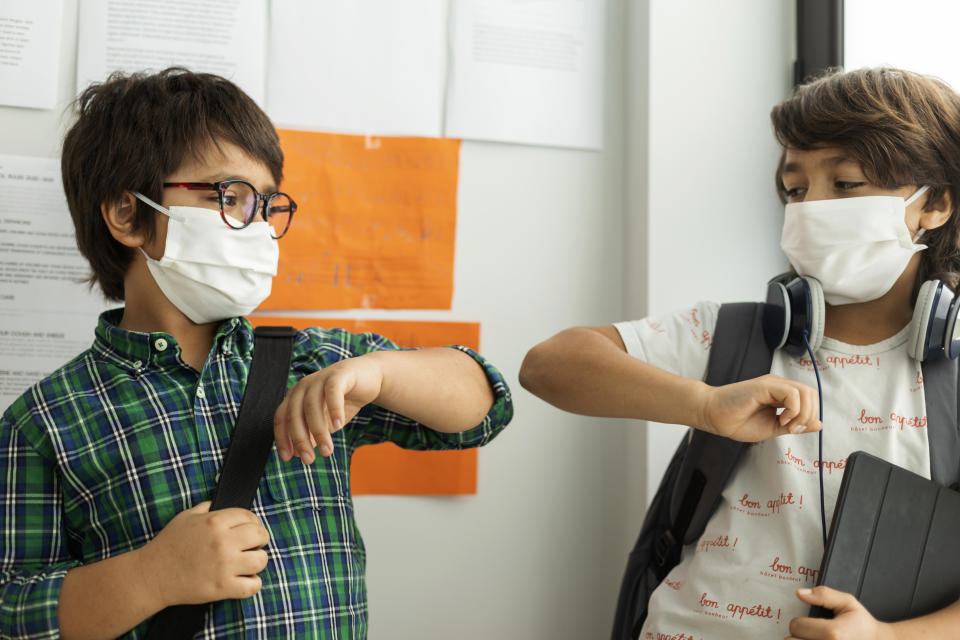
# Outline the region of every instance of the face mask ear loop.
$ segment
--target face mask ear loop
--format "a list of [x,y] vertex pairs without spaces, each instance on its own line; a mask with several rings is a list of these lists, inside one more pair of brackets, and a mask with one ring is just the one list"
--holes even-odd
[[924,185],[919,188],[916,192],[905,201],[905,208],[911,204],[915,201],[924,193],[929,189],[929,185]]
[[135,197],[156,210],[171,218],[180,222],[184,222],[183,216],[175,214],[165,207],[153,201],[153,200],[138,192],[132,192]]

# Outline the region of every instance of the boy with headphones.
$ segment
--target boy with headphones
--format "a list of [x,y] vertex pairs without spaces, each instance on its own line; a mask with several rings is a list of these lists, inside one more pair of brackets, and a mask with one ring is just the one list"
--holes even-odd
[[[960,181],[960,96],[939,80],[890,68],[831,73],[798,88],[770,114],[783,151],[777,171],[778,189],[786,205],[781,245],[801,279],[774,285],[772,301],[787,307],[777,341],[792,348],[775,352],[769,375],[712,388],[703,381],[719,305],[710,302],[661,318],[568,329],[529,350],[520,374],[520,384],[554,405],[577,413],[681,424],[755,445],[747,450],[698,542],[684,547],[679,562],[652,594],[640,637],[781,638],[788,634],[797,639],[951,637],[960,622],[960,602],[923,618],[880,624],[850,595],[814,585],[822,553],[818,476],[823,471],[826,514],[832,514],[846,457],[858,448],[930,478],[931,440],[927,433],[921,360],[943,356],[944,323],[957,313],[949,303],[960,276],[960,216],[956,212]],[[792,314],[809,314],[810,335],[790,334]],[[806,617],[812,603],[834,611],[830,620]],[[822,376],[823,425],[818,419],[817,372]],[[817,451],[819,430],[824,429],[822,458]]]
[[287,396],[275,413],[275,443],[250,509],[208,510],[250,374],[254,341],[247,315],[267,297],[277,266],[280,239],[293,226],[294,199],[280,191],[283,157],[276,131],[263,111],[235,85],[218,76],[171,69],[155,74],[116,75],[85,90],[78,100],[78,117],[65,138],[62,155],[63,182],[80,249],[105,295],[125,305],[102,314],[92,347],[23,394],[0,418],[0,635],[5,638],[86,638],[143,637],[147,619],[169,606],[208,603],[199,631],[205,637],[366,638],[365,550],[354,518],[349,475],[351,453],[361,445],[387,441],[409,449],[458,449],[483,445],[500,432],[513,416],[509,390],[497,369],[467,347],[403,350],[379,335],[313,328],[295,335]]

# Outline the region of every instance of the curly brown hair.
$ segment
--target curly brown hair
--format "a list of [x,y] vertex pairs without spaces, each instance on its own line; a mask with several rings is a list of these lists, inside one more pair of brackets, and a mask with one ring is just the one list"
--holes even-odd
[[[212,143],[230,142],[266,166],[279,186],[282,179],[283,156],[277,133],[265,113],[235,84],[217,75],[193,72],[174,66],[158,73],[112,74],[105,82],[93,84],[81,93],[75,103],[78,118],[65,136],[61,159],[63,185],[76,232],[77,246],[92,268],[91,285],[98,283],[108,300],[124,300],[124,277],[135,254],[112,237],[101,215],[101,204],[118,203],[126,192],[137,191],[159,202],[164,179],[178,169],[188,157],[200,158]],[[138,201],[133,230],[152,236],[156,219],[153,210]]]
[[776,138],[783,148],[776,174],[776,187],[782,201],[787,202],[782,175],[786,148],[805,150],[826,146],[842,148],[861,165],[867,179],[881,188],[894,189],[907,185],[929,185],[926,210],[931,210],[949,193],[952,205],[951,215],[945,224],[926,233],[922,242],[929,247],[922,255],[916,288],[928,279],[940,279],[956,290],[960,277],[960,216],[956,215],[960,190],[960,96],[944,82],[934,77],[894,68],[867,68],[845,72],[833,69],[794,89],[790,96],[772,109],[771,118]]

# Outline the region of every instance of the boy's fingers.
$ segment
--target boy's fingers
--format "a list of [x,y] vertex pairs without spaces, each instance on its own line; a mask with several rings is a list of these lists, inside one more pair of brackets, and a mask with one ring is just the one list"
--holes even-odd
[[790,638],[801,638],[805,640],[814,640],[827,637],[828,628],[832,621],[827,619],[806,617],[798,617],[791,620],[789,626]]
[[306,464],[310,464],[314,458],[313,450],[311,446],[303,415],[303,394],[298,385],[293,388],[288,396],[289,403],[287,429],[296,455]]
[[292,457],[293,453],[293,449],[286,425],[285,416],[287,408],[285,399],[274,413],[274,437],[276,444],[278,453],[283,461],[289,461]]
[[798,589],[796,593],[799,599],[809,604],[815,604],[838,612],[848,610],[859,607],[859,602],[853,595],[824,586],[819,586],[812,589]]
[[258,573],[265,568],[268,562],[268,557],[266,552],[261,549],[253,549],[242,552],[235,568],[239,575],[253,575]]
[[212,502],[208,500],[198,503],[188,510],[195,513],[205,513],[209,512]]
[[232,507],[215,511],[211,513],[210,518],[215,521],[218,525],[231,530],[248,526],[262,527],[260,520],[254,513],[246,509]]
[[323,406],[323,414],[325,427],[323,431],[318,434],[318,447],[321,454],[326,457],[333,453],[332,427],[332,423],[329,412],[327,400],[327,396],[325,394]]
[[807,405],[809,416],[808,421],[808,425],[812,424],[818,419],[819,411],[818,395],[816,390],[806,386],[806,396],[805,401]]
[[819,408],[818,403],[818,397],[816,391],[807,385],[796,383],[795,386],[800,399],[800,409],[797,415],[783,425],[787,431],[793,434],[816,431],[820,429],[820,423],[818,419]]
[[260,577],[257,575],[251,575],[247,576],[235,576],[236,583],[231,596],[237,599],[242,599],[251,597],[260,591],[262,584]]
[[247,522],[232,529],[234,536],[234,542],[240,550],[245,550],[258,549],[268,544],[270,539],[269,533],[263,525],[258,523]]
[[320,439],[317,435],[327,430],[323,408],[326,391],[325,386],[304,395],[304,413],[306,421],[307,432],[312,448],[315,448]]
[[798,385],[797,390],[800,406],[797,414],[788,426],[791,433],[797,433],[809,430],[809,425],[813,417],[809,400],[809,396],[808,389]]
[[784,410],[779,417],[780,425],[785,427],[796,417],[800,414],[801,404],[798,389],[789,385],[784,385],[771,390],[772,397],[782,405]]
[[345,422],[345,397],[348,392],[347,383],[341,377],[333,381],[333,394],[327,398],[326,406],[331,420],[331,432],[335,432],[342,428]]

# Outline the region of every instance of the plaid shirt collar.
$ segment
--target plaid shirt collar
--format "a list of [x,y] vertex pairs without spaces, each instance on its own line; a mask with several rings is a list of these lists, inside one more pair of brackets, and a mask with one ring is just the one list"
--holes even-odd
[[[180,365],[180,348],[175,338],[171,334],[163,332],[141,332],[122,329],[118,327],[123,315],[123,307],[106,311],[100,315],[92,348],[94,352],[117,365],[132,372],[140,372],[149,367],[167,367]],[[249,358],[253,348],[254,339],[252,326],[246,318],[234,317],[223,321],[218,327],[213,340],[212,349],[219,349],[226,353],[232,353],[244,358]]]

